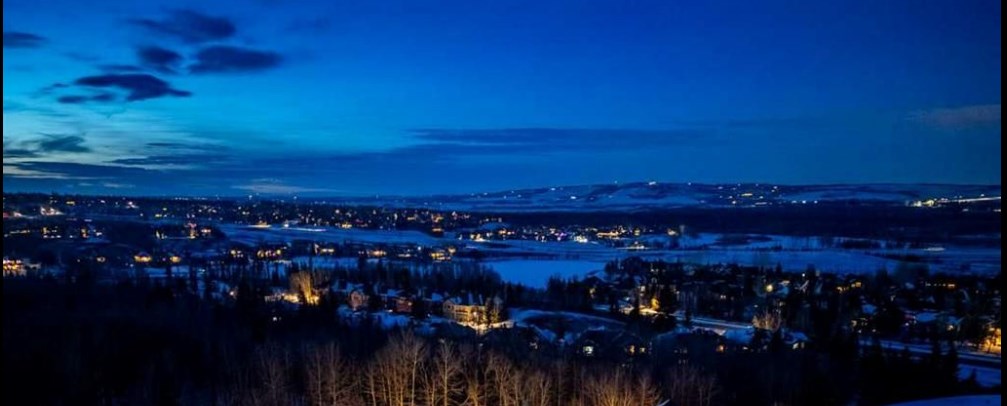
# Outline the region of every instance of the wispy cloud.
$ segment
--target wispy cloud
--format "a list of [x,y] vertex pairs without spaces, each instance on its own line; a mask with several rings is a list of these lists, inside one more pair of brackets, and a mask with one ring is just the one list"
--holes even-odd
[[278,53],[231,46],[211,46],[201,50],[195,55],[196,63],[190,66],[190,72],[198,74],[215,73],[235,73],[259,71],[273,68],[279,65],[283,58]]
[[5,140],[3,144],[3,158],[31,158],[39,156],[35,151],[30,149],[26,148],[13,147],[10,142]]
[[168,12],[166,16],[159,19],[153,19],[145,18],[132,20],[132,23],[156,35],[165,36],[188,43],[201,43],[225,39],[233,36],[237,30],[232,21],[224,17],[210,16],[196,11],[182,9]]
[[172,50],[156,46],[144,46],[137,49],[137,57],[141,65],[151,69],[160,73],[169,74],[175,74],[183,59],[182,55]]
[[79,135],[43,134],[44,138],[34,142],[37,147],[37,152],[50,153],[60,152],[79,153],[90,152],[92,149],[84,145],[85,141],[84,137]]
[[[146,169],[121,166],[66,162],[32,161],[5,164],[4,176],[13,175],[17,177],[44,177],[58,179],[125,179],[134,178],[147,172]],[[8,167],[18,170],[10,173],[6,172]]]
[[57,102],[64,104],[81,104],[89,102],[111,102],[116,100],[116,96],[114,94],[106,92],[100,92],[93,95],[65,95],[57,98]]
[[107,74],[83,77],[75,80],[74,84],[82,87],[99,88],[113,88],[122,90],[126,92],[125,101],[137,101],[168,96],[179,97],[189,97],[192,93],[187,91],[175,89],[167,82],[149,74]]
[[140,67],[135,65],[123,64],[103,64],[96,66],[101,70],[106,72],[119,73],[129,73],[140,72],[144,70]]
[[334,190],[329,189],[306,187],[288,184],[278,179],[270,178],[254,179],[251,183],[241,185],[233,186],[234,189],[242,190],[248,192],[259,194],[283,195],[305,193],[334,192]]
[[5,31],[3,34],[3,46],[5,49],[10,48],[37,48],[43,46],[47,41],[44,37],[34,34],[25,32],[13,31]]
[[441,150],[453,153],[486,154],[502,152],[515,152],[540,153],[574,151],[606,151],[647,149],[655,146],[686,145],[694,142],[698,139],[708,140],[715,133],[707,130],[646,130],[624,129],[531,128],[475,129],[417,129],[412,131],[413,138],[420,143],[404,149]]
[[940,108],[913,112],[909,115],[909,119],[935,128],[956,130],[996,124],[997,126],[1001,121],[1001,104],[986,104],[984,105],[974,105],[949,108]]
[[47,134],[43,133],[41,138],[16,142],[9,142],[5,140],[4,145],[4,158],[18,159],[33,158],[62,153],[83,153],[92,152],[91,148],[85,145],[86,140],[83,136],[70,134]]
[[197,153],[195,154],[185,153],[181,154],[153,155],[144,157],[134,158],[121,158],[108,161],[111,164],[144,167],[174,166],[187,167],[194,167],[209,163],[219,163],[229,158],[229,156],[223,154],[207,153]]

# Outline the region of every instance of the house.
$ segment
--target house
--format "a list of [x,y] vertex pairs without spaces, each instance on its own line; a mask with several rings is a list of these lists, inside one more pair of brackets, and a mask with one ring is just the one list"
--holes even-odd
[[485,318],[486,312],[486,307],[482,300],[482,296],[469,294],[452,297],[443,301],[443,312],[445,317],[459,323],[476,323],[480,322]]
[[134,261],[139,264],[146,264],[150,263],[153,259],[151,255],[145,252],[140,252],[134,255]]
[[413,309],[413,298],[409,295],[401,294],[393,298],[394,302],[394,309],[393,309],[396,313],[400,313],[407,314],[412,313]]
[[351,310],[356,311],[367,309],[369,297],[361,288],[352,288],[350,292],[347,297],[347,301],[349,306]]
[[987,333],[981,344],[981,351],[989,353],[1001,354],[1001,329],[998,322],[992,322],[987,324]]
[[628,332],[603,329],[591,329],[581,334],[573,344],[572,348],[580,355],[586,357],[601,357],[618,360],[648,355],[650,351],[650,345],[638,336]]
[[938,332],[949,331],[953,331],[959,328],[961,323],[961,319],[945,312],[923,311],[918,312],[907,312],[906,315],[916,327],[925,330],[932,330]]
[[685,328],[655,336],[652,350],[662,361],[677,364],[687,364],[692,359],[705,359],[727,351],[730,343],[722,336],[713,331],[698,329],[691,331]]
[[34,263],[26,260],[18,259],[12,259],[4,257],[3,260],[3,277],[14,276],[24,276],[30,271],[38,271],[41,267],[38,263]]
[[408,314],[412,312],[413,308],[415,295],[407,290],[387,289],[380,296],[386,308],[397,313]]
[[258,248],[255,254],[255,258],[262,260],[276,260],[283,259],[288,248],[284,245],[265,245]]
[[338,252],[338,247],[334,244],[328,244],[324,245],[318,244],[314,244],[313,248],[316,255],[327,256],[335,256]]
[[500,310],[503,304],[499,297],[494,297],[488,300],[479,295],[469,293],[445,299],[442,306],[444,316],[449,319],[459,323],[467,324],[474,323],[484,323],[489,321],[494,316],[490,313],[495,309]]
[[806,348],[807,344],[810,340],[804,333],[796,331],[788,331],[790,330],[784,332],[783,336],[783,340],[786,345],[790,348],[794,350],[800,350]]
[[515,356],[523,356],[527,355],[529,351],[550,350],[554,350],[554,344],[552,341],[556,338],[545,333],[537,327],[525,326],[515,326],[511,328],[492,329],[483,336],[483,341],[490,344],[495,348],[513,351]]

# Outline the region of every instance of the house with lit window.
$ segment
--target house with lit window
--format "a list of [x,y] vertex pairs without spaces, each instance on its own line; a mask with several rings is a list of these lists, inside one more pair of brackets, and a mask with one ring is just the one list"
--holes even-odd
[[481,295],[470,293],[449,297],[443,303],[442,308],[444,316],[449,319],[462,324],[484,323],[488,321],[491,316],[489,313],[493,305],[498,309],[502,308],[503,304],[502,300],[498,297],[494,297],[490,299],[486,299]]
[[572,348],[580,356],[592,358],[604,358],[614,360],[626,360],[649,355],[651,347],[649,342],[630,332],[604,329],[592,329],[584,332],[574,341]]
[[356,311],[363,310],[367,308],[369,299],[369,295],[364,292],[362,288],[356,287],[357,288],[352,288],[347,296],[347,303],[352,311]]

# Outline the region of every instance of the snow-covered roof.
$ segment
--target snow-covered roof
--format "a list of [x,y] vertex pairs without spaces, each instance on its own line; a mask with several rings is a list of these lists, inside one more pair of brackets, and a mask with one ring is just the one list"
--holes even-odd
[[921,312],[916,315],[915,320],[919,323],[931,323],[936,321],[939,315],[938,313],[932,312]]

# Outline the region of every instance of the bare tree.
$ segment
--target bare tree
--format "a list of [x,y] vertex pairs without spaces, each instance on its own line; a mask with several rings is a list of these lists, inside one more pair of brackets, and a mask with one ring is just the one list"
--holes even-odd
[[461,350],[462,358],[468,361],[465,366],[464,383],[464,400],[462,404],[466,406],[483,406],[488,405],[486,386],[483,377],[482,355],[479,350],[469,346],[464,346]]
[[357,394],[357,387],[350,363],[345,360],[339,350],[332,343],[322,346],[311,348],[306,351],[304,366],[305,383],[308,403],[313,406],[331,405],[336,406],[349,406],[361,404],[361,400]]
[[530,406],[548,406],[554,404],[552,381],[549,376],[541,371],[535,370],[525,372],[525,378],[523,382],[523,405]]
[[516,406],[519,402],[521,385],[520,372],[508,358],[497,353],[492,352],[487,356],[486,371],[485,375],[493,394],[494,404],[502,406]]
[[290,378],[289,374],[290,354],[286,349],[276,345],[269,345],[257,351],[255,367],[258,373],[259,389],[253,393],[252,403],[264,405],[276,405],[290,403]]
[[668,395],[673,404],[684,406],[709,406],[717,392],[717,385],[715,377],[691,366],[679,366],[669,370],[667,381],[665,388]]
[[648,406],[657,405],[660,400],[659,391],[648,376],[644,375],[634,378],[631,374],[617,368],[614,372],[599,374],[590,379],[584,388],[584,394],[589,404],[593,406]]
[[768,310],[753,317],[752,323],[754,327],[772,332],[775,332],[781,328],[783,323],[783,319],[779,313],[775,311],[768,311]]
[[459,352],[454,345],[445,341],[440,344],[432,361],[431,385],[432,389],[430,395],[427,399],[427,404],[434,405],[446,406],[457,404],[455,400],[459,398],[464,392],[465,387],[464,376],[464,367]]
[[314,278],[312,273],[307,271],[298,271],[290,274],[289,277],[291,289],[305,303],[311,305],[318,304],[319,296],[314,288]]
[[483,384],[479,376],[479,371],[470,369],[465,377],[465,399],[462,405],[469,406],[482,406],[487,405],[485,389]]
[[366,378],[366,385],[367,393],[373,405],[415,406],[420,400],[420,384],[424,379],[422,375],[426,369],[424,363],[426,359],[426,344],[412,334],[407,332],[391,340],[387,346],[378,352],[368,368]]

